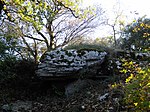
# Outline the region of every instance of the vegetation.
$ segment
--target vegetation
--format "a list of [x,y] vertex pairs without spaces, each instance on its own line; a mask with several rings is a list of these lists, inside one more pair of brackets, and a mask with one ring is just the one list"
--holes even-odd
[[16,59],[12,57],[7,56],[7,57],[4,58],[6,59],[0,60],[0,82],[6,81],[7,80],[12,79],[16,76],[15,71],[14,65],[16,61]]
[[126,26],[124,31],[125,37],[123,40],[123,42],[122,47],[128,50],[139,51],[150,51],[150,38],[149,40],[150,36],[150,19],[143,17],[141,18],[140,18],[136,21],[135,21],[132,23]]
[[73,49],[82,50],[80,49],[87,50],[92,50],[96,51],[94,50],[100,51],[104,51],[107,49],[103,47],[104,46],[94,44],[90,44],[86,43],[88,44],[84,43],[86,44],[76,44],[72,45],[74,44],[66,46],[64,49],[69,50],[69,49]]
[[[6,103],[8,102],[4,100],[8,97],[13,101],[14,96],[23,99],[26,95],[36,99],[36,95],[42,96],[41,93],[35,95],[34,93],[40,90],[44,90],[45,94],[50,94],[46,91],[51,84],[47,83],[48,87],[46,88],[43,87],[43,82],[38,80],[35,73],[40,58],[44,57],[44,52],[53,50],[59,48],[70,49],[106,51],[109,55],[106,61],[101,68],[102,75],[111,74],[109,79],[99,81],[103,83],[103,90],[96,89],[100,85],[91,85],[83,96],[86,97],[91,95],[91,101],[96,95],[101,94],[105,91],[110,92],[110,97],[106,100],[108,101],[100,104],[104,106],[104,111],[114,107],[115,111],[123,110],[122,107],[129,111],[140,112],[146,112],[150,111],[150,55],[149,57],[150,49],[150,18],[142,17],[128,25],[124,26],[125,24],[120,19],[121,14],[118,14],[115,19],[113,25],[107,21],[107,25],[111,26],[113,36],[93,39],[91,35],[90,39],[85,39],[86,35],[93,31],[98,26],[105,22],[102,18],[104,13],[101,7],[94,8],[90,7],[84,8],[80,6],[82,0],[10,0],[0,0],[0,71],[0,90],[0,102]],[[63,100],[60,104],[59,100],[57,106],[63,105],[62,102],[65,104],[63,108],[71,108],[67,105],[73,104],[77,101],[71,99],[71,103],[67,104],[65,103],[69,101]],[[97,101],[97,97],[96,100],[91,107],[96,110]],[[40,100],[47,104],[47,98],[43,99],[40,96]],[[114,91],[118,93],[120,97],[114,97]],[[117,36],[120,32],[121,37],[117,41]],[[89,89],[94,88],[92,95],[91,94]],[[82,109],[85,110],[85,106],[83,105]],[[145,56],[141,55],[146,52]],[[32,89],[37,87],[38,90]],[[119,55],[119,53],[123,53],[123,55]],[[95,91],[99,91],[100,93],[96,93]],[[132,53],[135,56],[131,56]],[[55,83],[61,83],[56,81]],[[87,108],[89,108],[90,102]],[[90,109],[85,111],[91,111]],[[15,90],[17,90],[17,94]],[[115,49],[120,48],[122,49]]]
[[150,80],[149,76],[150,72],[149,66],[147,65],[143,67],[140,67],[139,64],[131,60],[127,60],[123,59],[122,62],[122,66],[120,71],[122,80],[117,84],[116,83],[111,86],[115,89],[121,88],[119,89],[124,93],[124,97],[123,100],[128,109],[128,111],[142,112],[146,112],[149,111],[150,107],[150,103],[149,101],[150,95],[149,97],[150,89],[150,85],[149,87]]
[[[14,28],[19,39],[23,42],[24,46],[28,49],[26,52],[29,52],[34,59],[36,63],[41,55],[39,55],[47,50],[51,50],[56,48],[61,47],[67,44],[72,40],[81,36],[83,36],[89,33],[103,21],[97,21],[98,19],[100,20],[103,13],[102,9],[100,7],[97,9],[88,8],[84,9],[79,7],[79,4],[82,2],[79,0],[75,0],[77,1],[72,0],[68,1],[69,0],[51,0],[47,1],[43,0],[38,1],[28,0],[30,1],[14,0],[12,1],[2,0],[3,5],[3,9],[1,9],[2,15],[1,19],[4,21],[0,24],[2,24],[6,22],[6,17],[13,25],[13,30]],[[94,23],[97,22],[96,24]]]
[[[150,78],[149,76],[150,72],[150,68],[147,67],[149,66],[147,66],[143,68],[138,67],[138,65],[137,64],[133,64],[132,60],[130,63],[126,62],[123,64],[124,68],[128,68],[127,70],[129,71],[129,77],[126,78],[125,85],[124,84],[125,95],[124,99],[126,104],[129,106],[127,107],[134,109],[134,111],[139,112],[144,111],[142,112],[146,112],[150,110],[150,100],[149,102],[150,96],[149,97],[150,89]],[[136,66],[136,68],[133,67]],[[124,70],[125,73],[125,69]]]

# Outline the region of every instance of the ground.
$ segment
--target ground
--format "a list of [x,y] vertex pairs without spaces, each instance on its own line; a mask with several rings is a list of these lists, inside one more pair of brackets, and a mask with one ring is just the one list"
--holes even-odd
[[[90,80],[89,84],[81,90],[68,97],[66,97],[63,90],[60,90],[60,87],[58,88],[53,85],[53,87],[51,82],[44,82],[44,87],[43,85],[43,81],[41,85],[41,83],[37,83],[33,84],[30,88],[30,90],[26,88],[1,88],[0,94],[1,98],[0,100],[1,106],[0,104],[1,108],[4,104],[10,104],[10,103],[18,101],[23,102],[27,102],[27,101],[32,105],[27,111],[23,111],[23,107],[19,112],[31,112],[32,109],[32,112],[122,112],[126,112],[124,107],[121,103],[120,103],[122,99],[122,95],[120,91],[115,91],[110,88],[111,83],[112,85],[111,79],[107,80],[108,79],[103,80]],[[45,84],[50,86],[45,87]]]

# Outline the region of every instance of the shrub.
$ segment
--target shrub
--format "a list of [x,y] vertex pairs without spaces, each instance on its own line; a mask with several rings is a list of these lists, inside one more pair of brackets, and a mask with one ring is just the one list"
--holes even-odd
[[0,82],[1,84],[2,82],[3,86],[20,87],[26,85],[26,86],[29,85],[32,80],[33,79],[35,75],[35,70],[36,66],[34,62],[35,61],[27,60],[15,60],[17,59],[12,57],[8,57],[0,61]]
[[123,69],[121,71],[122,73],[127,74],[128,74],[126,79],[122,86],[124,90],[125,95],[124,100],[128,107],[132,109],[137,112],[145,112],[150,111],[150,70],[149,66],[144,67],[142,68],[138,66],[139,65],[131,61],[128,61],[128,62],[124,60]]
[[16,58],[8,56],[4,57],[6,58],[0,60],[0,82],[1,82],[5,81],[10,80],[16,77],[16,74],[14,66],[16,62]]
[[35,61],[29,60],[17,60],[17,62],[14,66],[16,67],[14,67],[15,69],[16,77],[15,78],[15,82],[13,84],[19,87],[23,87],[25,85],[27,87],[32,82],[35,77],[35,72],[36,66],[34,62]]
[[15,65],[16,73],[19,78],[24,79],[33,77],[35,74],[35,70],[36,66],[34,62],[35,61],[29,60],[18,60],[16,64]]

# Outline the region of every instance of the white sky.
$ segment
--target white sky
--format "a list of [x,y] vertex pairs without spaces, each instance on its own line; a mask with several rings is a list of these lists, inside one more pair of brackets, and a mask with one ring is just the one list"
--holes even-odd
[[142,15],[142,16],[146,14],[146,15],[150,17],[150,0],[83,0],[83,4],[89,6],[87,5],[101,4],[103,9],[108,10],[106,11],[111,11],[116,4],[118,4],[116,5],[120,4],[121,11],[122,10],[127,14],[129,14],[131,10],[132,11],[136,11],[140,14],[138,15]]
[[[150,18],[150,0],[83,0],[83,4],[86,6],[91,6],[97,4],[95,5],[100,4],[101,4],[102,7],[105,12],[106,10],[107,17],[110,19],[114,19],[114,15],[113,10],[117,10],[120,6],[120,11],[123,11],[123,14],[125,18],[124,18],[126,22],[131,22],[136,18],[143,17],[141,16],[147,15],[146,17]],[[108,31],[105,31],[103,29],[103,34],[101,33],[102,35],[100,36],[108,36]],[[139,14],[134,14],[137,13]],[[108,30],[108,28],[106,29]],[[109,31],[110,33],[110,30]]]

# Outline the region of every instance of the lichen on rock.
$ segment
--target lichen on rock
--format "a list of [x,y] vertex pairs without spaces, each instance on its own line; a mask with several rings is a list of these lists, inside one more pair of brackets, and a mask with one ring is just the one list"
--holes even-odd
[[58,77],[56,78],[63,77],[67,77],[72,76],[77,77],[82,73],[88,69],[90,72],[90,68],[95,69],[91,66],[99,65],[104,61],[107,54],[106,52],[102,52],[89,50],[68,50],[56,49],[58,50],[49,51],[51,52],[46,52],[41,60],[41,62],[38,66],[36,73],[39,77]]

